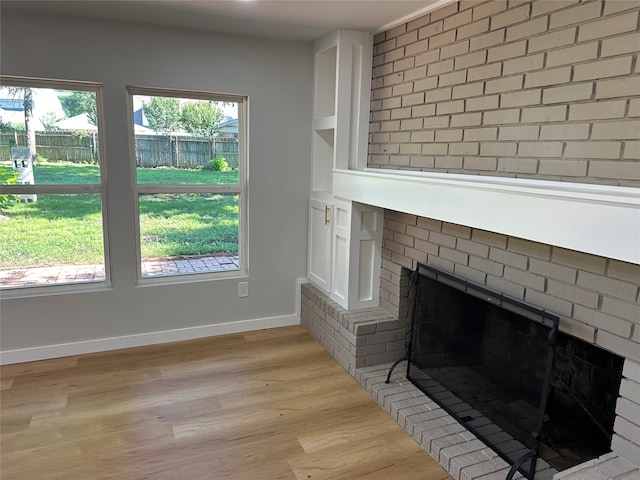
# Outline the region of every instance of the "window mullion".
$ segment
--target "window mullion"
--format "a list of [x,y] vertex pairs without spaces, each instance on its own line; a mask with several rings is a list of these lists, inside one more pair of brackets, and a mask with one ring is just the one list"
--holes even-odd
[[3,183],[1,190],[0,188],[2,194],[18,195],[19,194],[90,194],[102,194],[106,189],[101,185],[74,185],[70,184],[62,185],[32,185],[28,184],[20,185],[4,185]]

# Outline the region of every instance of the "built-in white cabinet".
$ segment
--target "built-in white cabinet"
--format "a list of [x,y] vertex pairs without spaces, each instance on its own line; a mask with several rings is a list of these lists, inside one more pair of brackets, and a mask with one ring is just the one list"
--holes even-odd
[[378,306],[379,296],[381,253],[381,244],[383,229],[383,209],[342,199],[335,197],[334,202],[334,214],[332,266],[332,279],[330,293],[331,298],[345,308],[349,309],[373,307]]
[[334,171],[364,169],[367,159],[372,53],[372,36],[365,32],[338,30],[314,43],[314,82],[311,195],[309,213],[309,234],[308,279],[343,307],[349,309],[378,306],[379,274],[381,254],[383,210],[333,196]]

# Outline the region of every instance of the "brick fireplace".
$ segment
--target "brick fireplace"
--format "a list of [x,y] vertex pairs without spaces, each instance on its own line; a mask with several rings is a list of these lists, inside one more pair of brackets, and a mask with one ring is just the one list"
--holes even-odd
[[[408,273],[420,262],[560,316],[560,331],[625,358],[610,454],[559,474],[557,479],[640,479],[640,249],[639,245],[640,127],[640,3],[621,0],[466,0],[437,3],[440,7],[374,36],[368,165],[364,171],[333,170],[333,196],[385,209],[379,308],[347,312],[310,285],[303,286],[302,324],[455,479],[503,479],[506,466],[417,392],[397,372],[391,385],[383,383],[389,364],[402,356],[403,329],[407,314]],[[548,470],[539,478],[552,478]]]

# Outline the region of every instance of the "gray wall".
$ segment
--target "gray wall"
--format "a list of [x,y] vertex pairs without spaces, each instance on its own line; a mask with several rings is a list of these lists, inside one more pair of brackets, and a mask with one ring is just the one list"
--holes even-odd
[[[105,142],[109,179],[108,195],[113,289],[96,292],[3,299],[1,307],[2,351],[257,319],[295,315],[295,279],[306,276],[307,214],[309,183],[312,82],[312,44],[216,35],[109,22],[29,15],[3,8],[1,20],[1,74],[101,82],[104,88]],[[237,279],[141,287],[136,285],[130,162],[128,142],[126,85],[206,91],[249,95],[249,172],[249,277],[249,298],[237,298]]]

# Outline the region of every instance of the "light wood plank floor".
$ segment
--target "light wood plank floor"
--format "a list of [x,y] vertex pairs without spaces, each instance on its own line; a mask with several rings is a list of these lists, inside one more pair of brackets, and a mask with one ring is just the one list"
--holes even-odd
[[150,479],[159,480],[236,479],[240,480],[305,479],[441,480],[450,478],[301,327],[288,327],[198,340],[5,366],[1,368],[0,417],[0,477],[4,480],[108,480]]

